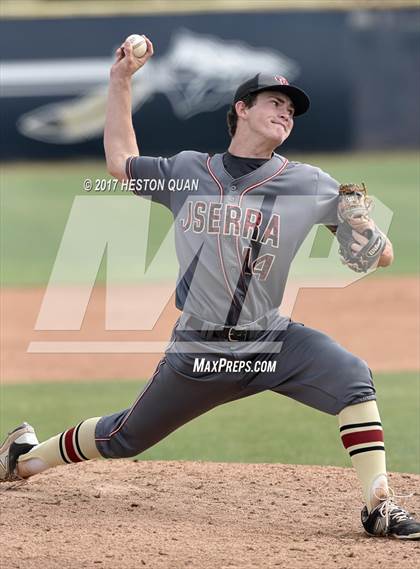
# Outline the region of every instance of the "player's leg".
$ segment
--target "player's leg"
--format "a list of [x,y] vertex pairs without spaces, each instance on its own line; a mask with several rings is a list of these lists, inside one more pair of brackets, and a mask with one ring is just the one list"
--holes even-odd
[[[376,402],[375,390],[370,370],[365,362],[349,352],[328,336],[318,331],[292,322],[286,334],[282,350],[275,358],[281,373],[279,384],[272,387],[273,391],[290,397],[312,407],[330,414],[338,415],[341,439],[350,456],[361,485],[366,507],[363,512],[365,529],[375,535],[388,533],[396,537],[412,539],[420,538],[420,525],[412,519],[388,500],[390,495],[387,480],[385,450],[382,426]],[[270,380],[264,377],[257,379],[257,383]]]
[[8,471],[0,473],[0,479],[12,480],[15,474],[17,478],[26,478],[44,471],[51,467],[93,459],[101,456],[95,442],[95,430],[100,417],[87,419],[39,444],[33,427],[25,423],[10,433],[8,438],[14,439],[5,443],[0,454],[7,455]]
[[[163,358],[154,375],[139,396],[131,408],[105,417],[89,419],[39,444],[31,428],[23,426],[11,434],[0,451],[5,457],[4,463],[10,460],[8,473],[6,468],[0,469],[0,480],[12,479],[14,472],[19,477],[27,478],[51,467],[99,457],[110,458],[122,458],[134,456],[144,451],[190,420],[221,404],[237,397],[243,389],[239,381],[220,381],[220,377],[216,376],[202,381],[186,377],[175,372]],[[247,394],[252,394],[255,390],[247,388]]]
[[175,371],[164,358],[161,363],[155,378],[148,384],[134,404],[130,409],[101,419],[96,430],[96,442],[102,455],[107,458],[114,458],[134,456],[149,448],[186,423],[219,405],[229,401],[239,392],[243,389],[238,381],[224,381],[225,376],[214,374],[205,378],[193,377],[183,375]]

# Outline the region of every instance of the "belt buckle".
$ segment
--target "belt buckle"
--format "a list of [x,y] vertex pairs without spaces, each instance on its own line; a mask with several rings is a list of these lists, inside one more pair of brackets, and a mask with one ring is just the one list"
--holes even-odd
[[237,338],[232,337],[232,333],[236,333],[240,335],[243,335],[243,340],[247,339],[246,338],[247,330],[244,329],[240,330],[236,329],[233,327],[229,329],[228,334],[228,341],[231,342],[235,342],[240,341],[241,337]]
[[231,334],[232,334],[232,331],[235,331],[235,327],[234,329],[233,327],[229,329],[228,336],[228,340],[229,342],[238,341],[237,339],[233,338]]

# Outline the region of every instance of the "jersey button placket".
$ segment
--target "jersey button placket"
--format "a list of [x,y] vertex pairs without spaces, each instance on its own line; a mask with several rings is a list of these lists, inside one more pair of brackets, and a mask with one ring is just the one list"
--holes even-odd
[[[231,192],[236,192],[237,190],[237,186],[234,184],[232,184],[229,188]],[[235,202],[237,198],[237,196],[233,195],[229,195],[229,198],[228,198],[230,202]]]

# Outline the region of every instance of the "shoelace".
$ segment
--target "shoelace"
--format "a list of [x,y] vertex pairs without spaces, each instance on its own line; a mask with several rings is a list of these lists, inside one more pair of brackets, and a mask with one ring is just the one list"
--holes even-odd
[[391,520],[395,520],[398,523],[411,519],[411,517],[408,512],[394,503],[392,498],[387,498],[389,499],[385,500],[379,509],[380,514],[385,518],[387,528],[389,527]]
[[391,487],[388,490],[389,495],[387,499],[384,500],[379,509],[380,514],[385,520],[386,530],[388,530],[391,521],[395,520],[398,523],[412,519],[412,518],[408,512],[394,503],[394,498],[401,499],[413,497],[413,493],[406,495],[397,495]]

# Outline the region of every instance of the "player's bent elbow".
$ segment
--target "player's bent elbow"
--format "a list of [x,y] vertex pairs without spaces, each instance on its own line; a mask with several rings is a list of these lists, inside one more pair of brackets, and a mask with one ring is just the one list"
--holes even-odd
[[106,165],[108,173],[113,177],[119,180],[120,181],[128,179],[125,170],[125,163],[123,168],[121,165],[116,163],[112,161],[107,161]]
[[118,179],[120,182],[128,179],[125,173],[123,173],[120,171],[113,169],[108,168],[108,173],[114,178]]

